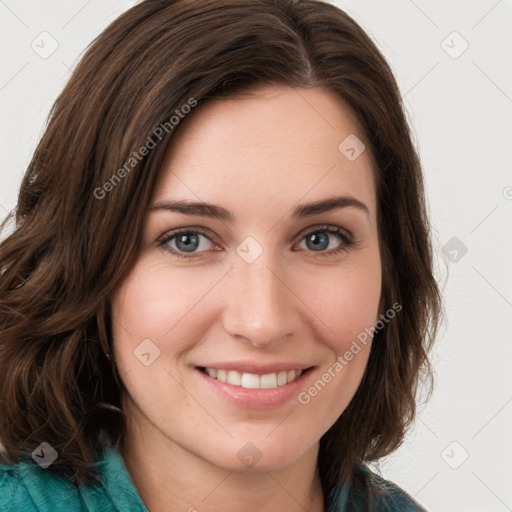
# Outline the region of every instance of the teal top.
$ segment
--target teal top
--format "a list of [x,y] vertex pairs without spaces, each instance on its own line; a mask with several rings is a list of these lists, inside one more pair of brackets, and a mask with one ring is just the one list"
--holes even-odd
[[[14,465],[0,465],[0,512],[149,512],[137,492],[122,457],[117,449],[109,445],[105,450],[102,459],[96,464],[99,470],[99,483],[88,485],[74,486],[69,479],[46,471],[30,459],[21,461]],[[394,484],[382,478],[363,465],[359,465],[358,484],[345,485],[336,491],[333,504],[328,512],[360,512],[364,511],[387,512],[427,512],[406,493]]]

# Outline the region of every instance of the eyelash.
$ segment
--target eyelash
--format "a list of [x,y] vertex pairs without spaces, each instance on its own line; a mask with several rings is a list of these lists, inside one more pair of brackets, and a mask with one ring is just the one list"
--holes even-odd
[[[307,232],[300,238],[299,243],[309,235],[321,232],[330,234],[338,237],[342,243],[339,247],[328,252],[320,251],[317,254],[322,257],[326,257],[335,256],[342,252],[347,252],[351,249],[356,246],[356,242],[347,235],[339,228],[324,225],[326,226],[318,226]],[[183,228],[163,235],[158,241],[158,246],[162,248],[174,256],[185,259],[189,259],[199,257],[203,251],[196,253],[190,253],[190,255],[186,255],[182,252],[169,247],[167,244],[172,240],[182,234],[190,234],[190,233],[202,235],[211,241],[207,233],[203,230],[199,228]]]

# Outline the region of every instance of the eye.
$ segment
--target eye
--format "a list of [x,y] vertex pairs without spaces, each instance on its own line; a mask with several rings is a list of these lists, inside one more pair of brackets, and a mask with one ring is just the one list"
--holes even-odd
[[[159,240],[159,245],[173,254],[179,257],[189,258],[194,256],[196,252],[203,252],[208,249],[208,246],[211,241],[205,233],[196,229],[182,229],[165,235],[163,239]],[[207,241],[205,243],[202,239]]]
[[[355,243],[344,231],[337,227],[325,226],[320,226],[311,231],[309,231],[301,240],[302,247],[313,252],[325,253],[326,256],[336,254],[342,251],[348,251]],[[332,250],[325,252],[328,249]],[[337,239],[338,244],[335,243]]]

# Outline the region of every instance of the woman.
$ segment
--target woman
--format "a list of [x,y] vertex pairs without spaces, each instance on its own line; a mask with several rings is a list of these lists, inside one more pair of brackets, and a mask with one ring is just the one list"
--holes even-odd
[[398,87],[382,55],[361,28],[341,10],[321,1],[197,1],[145,0],[114,21],[89,48],[53,108],[49,124],[24,177],[15,214],[16,228],[0,245],[0,440],[4,448],[0,477],[0,510],[152,510],[268,510],[348,511],[425,510],[404,491],[372,472],[366,464],[396,450],[415,415],[415,395],[421,373],[430,378],[428,355],[437,327],[442,304],[432,270],[432,254],[420,164],[402,108]]

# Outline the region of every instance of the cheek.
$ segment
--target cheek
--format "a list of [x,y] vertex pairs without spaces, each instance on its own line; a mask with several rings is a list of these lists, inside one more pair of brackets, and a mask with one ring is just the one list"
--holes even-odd
[[171,337],[176,340],[185,340],[190,334],[190,323],[188,319],[203,298],[219,279],[222,275],[222,271],[206,272],[197,267],[193,273],[173,270],[165,263],[147,263],[142,259],[124,281],[122,285],[111,299],[114,337],[118,345],[137,344],[147,337],[162,340]]
[[379,317],[378,313],[381,294],[381,269],[378,255],[368,254],[367,261],[362,261],[357,265],[348,265],[333,269],[321,276],[308,276],[304,272],[302,282],[302,289],[307,293],[308,301],[318,318],[318,324],[322,325],[323,339],[336,354],[340,355],[350,348],[353,340],[373,326]]
[[379,305],[381,293],[381,268],[378,253],[367,253],[367,259],[360,261],[360,265],[351,265],[341,266],[324,275],[320,279],[311,277],[303,279],[303,291],[309,290],[310,301],[319,320],[318,325],[322,324],[322,341],[329,349],[329,357],[317,378],[299,397],[299,402],[308,407],[321,407],[326,430],[345,409],[356,392],[364,373],[370,352],[374,327],[379,315]]
[[182,378],[171,365],[190,349],[192,331],[190,327],[189,316],[194,307],[213,283],[214,279],[205,275],[203,279],[195,279],[192,287],[190,281],[190,276],[182,272],[171,272],[168,265],[150,262],[142,257],[124,280],[122,284],[111,297],[112,331],[115,362],[120,376],[130,396],[143,410],[160,411],[162,402],[162,391],[180,405],[181,413],[188,416],[193,412],[186,393],[178,383]]
[[[113,349],[117,370],[129,393],[137,402],[148,407],[159,407],[158,390],[165,390],[185,409],[188,403],[188,397],[178,382],[183,382],[186,375],[187,356],[197,343],[205,324],[204,310],[208,293],[225,273],[222,269],[211,269],[207,272],[197,267],[191,273],[169,268],[169,263],[152,261],[142,257],[111,298]],[[151,405],[153,397],[157,402]]]
[[[353,274],[338,281],[339,286],[336,290],[332,290],[324,297],[318,296],[322,320],[329,328],[322,341],[329,349],[327,359],[315,379],[308,383],[307,387],[303,388],[298,396],[298,401],[305,412],[316,411],[309,416],[321,419],[320,431],[326,432],[336,421],[345,410],[354,396],[362,380],[367,364],[371,348],[373,328],[377,319],[380,294],[380,275],[377,271],[374,275],[368,274],[363,277]],[[317,419],[311,428],[318,428]]]

